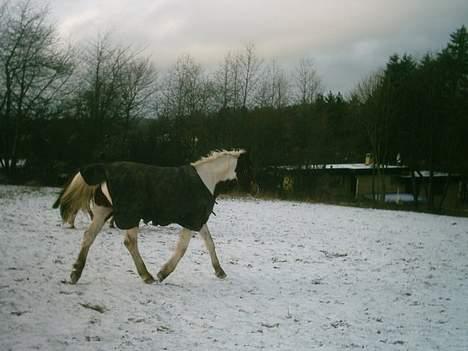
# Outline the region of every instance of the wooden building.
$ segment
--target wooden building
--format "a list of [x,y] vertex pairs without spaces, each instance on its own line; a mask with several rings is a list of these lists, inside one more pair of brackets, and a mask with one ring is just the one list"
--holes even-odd
[[[427,203],[428,186],[430,174],[426,171],[412,173],[406,166],[396,165],[384,167],[378,170],[370,163],[334,164],[303,166],[285,166],[267,167],[258,174],[258,181],[262,192],[285,198],[307,199],[315,201],[330,201],[335,202],[344,201],[348,202],[373,199],[384,202],[397,204],[414,203],[415,198],[412,194],[417,194],[419,204]],[[459,176],[451,176],[447,173],[435,172],[432,177],[432,182],[435,209],[456,210],[468,209],[468,185]]]
[[287,166],[269,167],[263,170],[259,176],[259,181],[260,185],[264,191],[287,196],[287,193],[318,200],[351,200],[366,196],[373,193],[373,188],[375,193],[381,192],[382,184],[382,178],[385,185],[385,192],[399,192],[399,177],[408,173],[408,169],[403,166],[388,166],[380,170],[382,177],[376,178],[377,171],[371,164],[359,163],[354,164],[329,164],[317,166]]

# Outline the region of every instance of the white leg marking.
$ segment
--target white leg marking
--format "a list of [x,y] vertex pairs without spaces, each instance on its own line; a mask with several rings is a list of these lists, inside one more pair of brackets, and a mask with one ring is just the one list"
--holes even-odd
[[173,272],[176,267],[178,263],[185,253],[190,241],[192,235],[190,230],[183,228],[180,232],[178,241],[176,245],[176,249],[170,259],[166,262],[158,273],[158,277],[159,281],[163,281],[169,274]]
[[87,257],[89,249],[105,222],[106,217],[110,214],[112,210],[107,207],[95,206],[92,211],[93,211],[93,219],[90,225],[83,235],[80,252],[77,259],[75,263],[70,277],[72,283],[76,283],[79,279],[86,262]]
[[225,278],[226,274],[221,267],[217,256],[214,243],[212,237],[206,224],[201,228],[200,234],[204,241],[206,247],[210,255],[211,260],[213,268],[214,268],[216,276],[220,278]]
[[143,260],[139,252],[137,239],[138,235],[138,227],[134,227],[126,231],[124,243],[130,253],[140,276],[144,281],[146,283],[151,283],[155,282],[153,276],[148,272]]

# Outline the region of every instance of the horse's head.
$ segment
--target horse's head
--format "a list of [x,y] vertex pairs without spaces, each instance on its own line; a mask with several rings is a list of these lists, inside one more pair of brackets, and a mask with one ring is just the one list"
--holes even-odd
[[252,165],[248,153],[244,150],[233,150],[229,151],[224,150],[212,152],[207,156],[191,164],[196,168],[199,175],[207,187],[215,196],[232,189],[236,182],[242,191],[248,192],[254,195],[258,192],[258,186],[256,183]]
[[252,195],[256,195],[258,192],[258,186],[255,179],[255,176],[251,160],[250,161],[249,153],[245,151],[240,154],[238,158],[236,167],[235,171],[238,183],[241,190],[249,193]]

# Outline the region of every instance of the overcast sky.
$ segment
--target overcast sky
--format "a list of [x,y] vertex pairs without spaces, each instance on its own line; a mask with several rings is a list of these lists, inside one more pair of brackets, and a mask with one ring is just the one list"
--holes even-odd
[[254,43],[258,53],[265,61],[272,59],[285,66],[291,66],[304,57],[312,58],[327,90],[348,92],[363,78],[378,68],[384,66],[389,56],[394,53],[409,53],[420,55],[428,51],[436,52],[445,46],[451,33],[464,24],[468,26],[468,0],[226,0],[50,0],[52,15],[62,35],[73,42],[97,38],[98,33],[112,32],[123,44],[132,43],[138,48],[145,48],[159,67],[165,67],[175,62],[179,55],[188,53],[205,66],[209,68],[219,64],[227,52],[239,50],[247,43]]

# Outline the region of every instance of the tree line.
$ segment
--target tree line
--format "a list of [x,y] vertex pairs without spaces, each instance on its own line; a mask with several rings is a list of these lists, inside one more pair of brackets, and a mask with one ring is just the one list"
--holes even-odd
[[[415,181],[414,177],[423,170],[429,171],[429,179],[425,190],[429,208],[434,208],[434,175],[437,170],[448,173],[448,180],[453,175],[461,176],[464,180],[465,188],[468,172],[468,160],[466,156],[468,144],[468,35],[466,27],[462,26],[450,35],[449,41],[444,49],[436,53],[428,53],[419,60],[408,54],[391,56],[388,61],[384,70],[377,72],[361,82],[351,97],[349,103],[355,110],[357,120],[365,126],[368,143],[376,160],[377,170],[391,162],[397,154],[401,155],[402,162],[409,167],[413,176],[413,187]],[[417,201],[417,192],[413,191]]]
[[390,57],[384,68],[362,80],[347,97],[339,93],[325,92],[320,78],[311,59],[303,58],[291,69],[284,68],[277,61],[260,58],[253,43],[227,53],[214,71],[208,71],[189,54],[178,57],[172,66],[164,70],[158,69],[151,57],[133,47],[116,43],[111,34],[101,35],[74,46],[64,43],[50,19],[49,10],[30,1],[14,3],[6,1],[0,8],[0,163],[10,181],[25,180],[16,167],[18,159],[27,159],[28,176],[46,184],[57,184],[60,175],[71,172],[83,164],[96,161],[131,160],[162,165],[177,165],[191,161],[213,149],[243,147],[250,150],[257,169],[272,165],[316,165],[339,162],[361,162],[368,151],[373,153],[377,172],[400,156],[401,162],[415,171],[444,171],[466,177],[468,173],[468,137],[468,35],[465,25],[453,32],[444,49],[418,58],[410,54],[396,54]]

